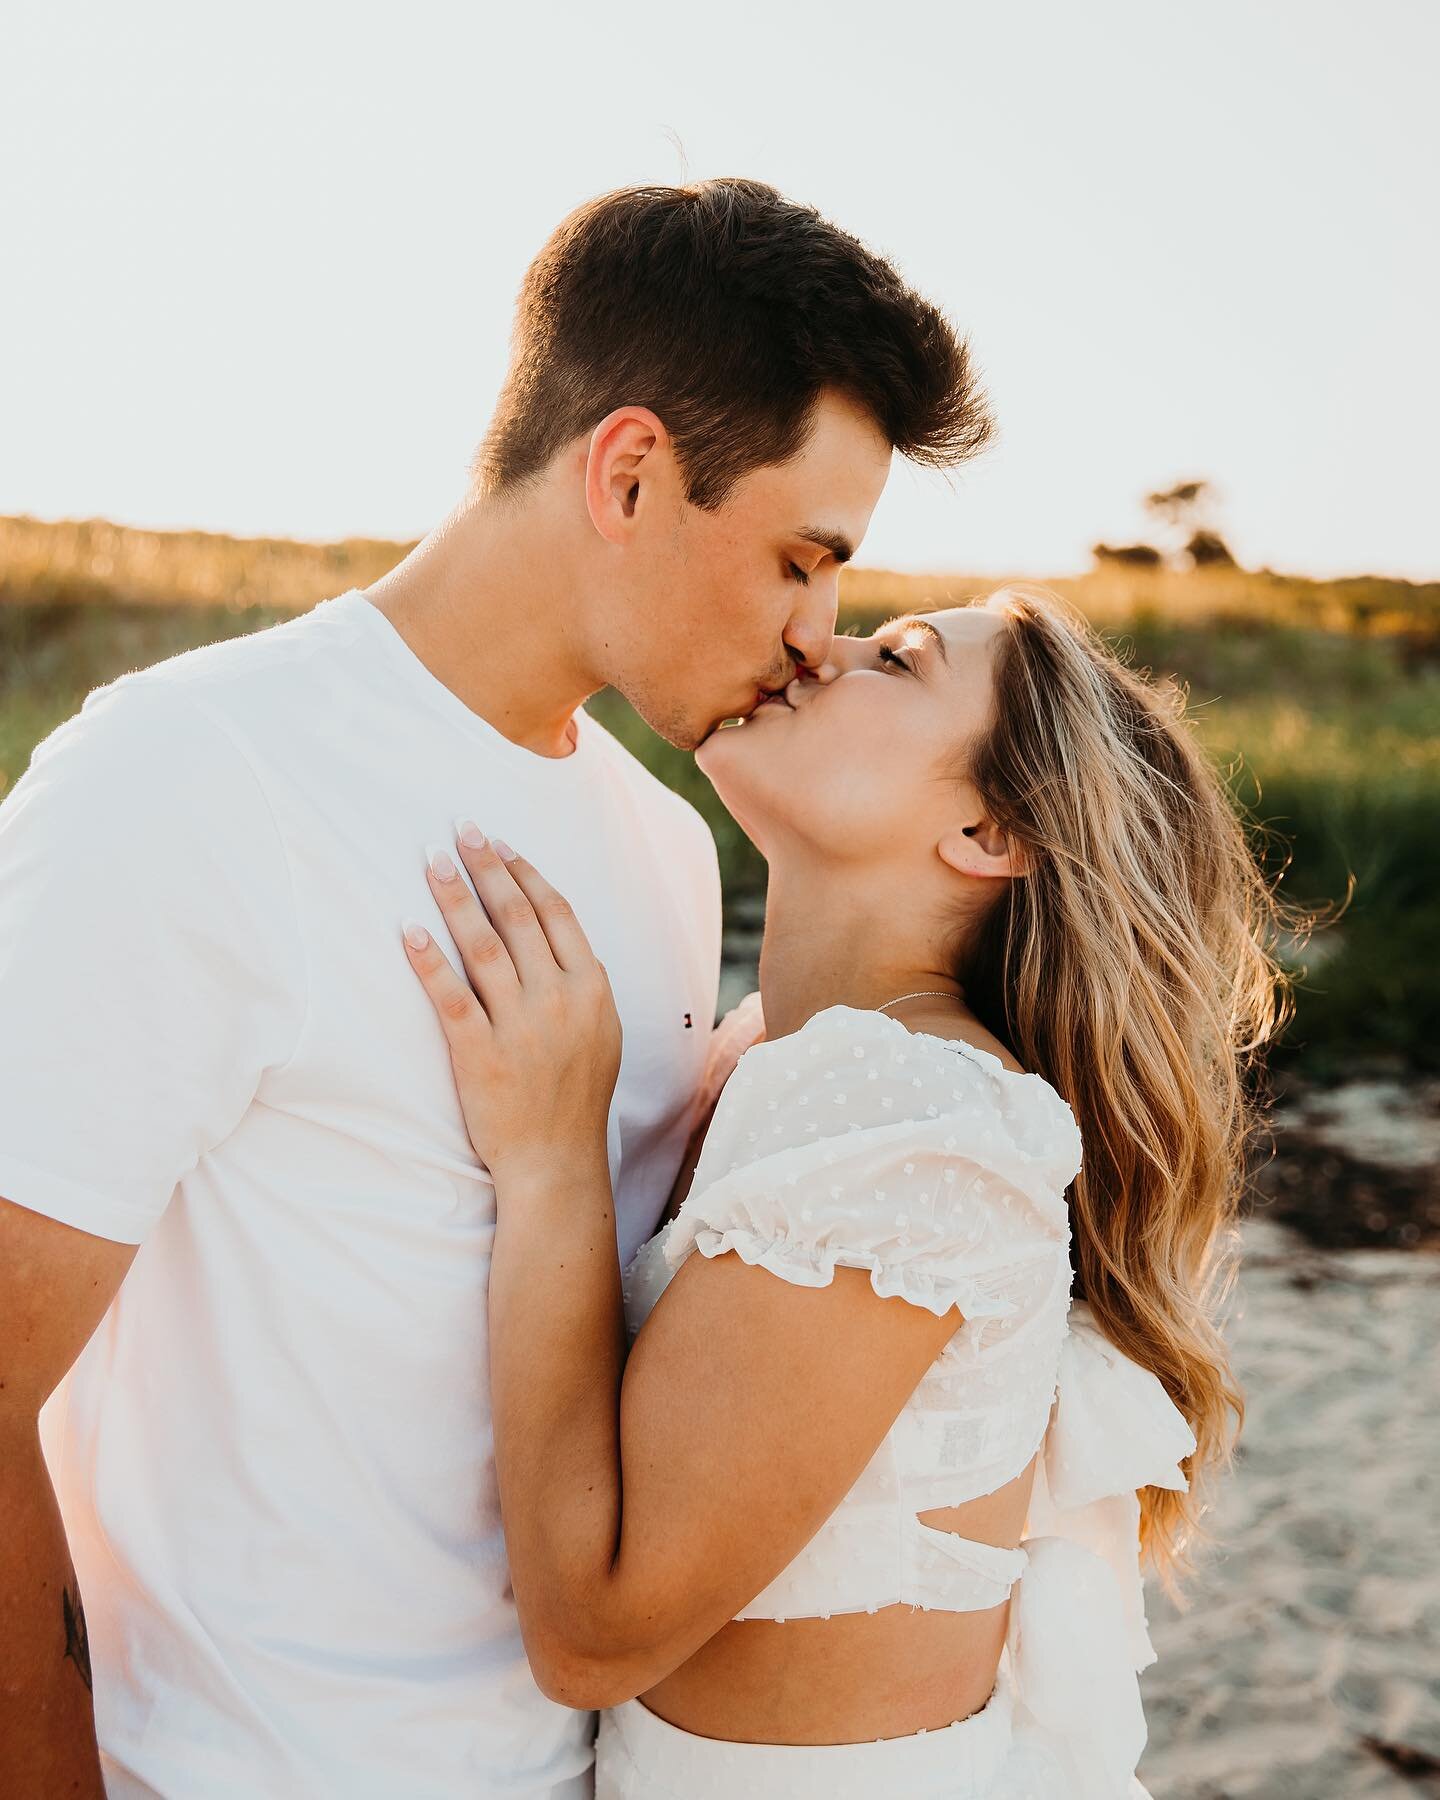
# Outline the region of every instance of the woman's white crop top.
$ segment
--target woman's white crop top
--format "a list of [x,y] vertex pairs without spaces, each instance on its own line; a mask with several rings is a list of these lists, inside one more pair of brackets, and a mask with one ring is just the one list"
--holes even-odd
[[[627,1323],[633,1337],[685,1257],[730,1252],[800,1287],[828,1286],[836,1266],[866,1268],[876,1293],[964,1317],[850,1492],[797,1558],[736,1617],[778,1620],[874,1610],[899,1602],[960,1612],[998,1606],[1024,1574],[1010,1626],[1053,1644],[1082,1629],[1075,1653],[1092,1675],[1105,1664],[1107,1604],[1111,1673],[1084,1704],[1104,1710],[1105,1692],[1127,1717],[1112,1721],[1111,1741],[1139,1704],[1132,1672],[1151,1660],[1138,1573],[1138,1485],[1186,1486],[1177,1462],[1194,1449],[1193,1435],[1157,1380],[1104,1340],[1083,1306],[1071,1306],[1067,1188],[1081,1166],[1081,1138],[1071,1109],[1043,1077],[1009,1071],[997,1057],[965,1042],[912,1032],[886,1014],[836,1005],[813,1016],[799,1032],[746,1050],[719,1099],[689,1193],[674,1219],[638,1250],[623,1278]],[[1005,1550],[925,1526],[916,1515],[990,1493],[1021,1473],[1041,1449],[1025,1542]],[[1035,1650],[1028,1687],[1056,1686]]]

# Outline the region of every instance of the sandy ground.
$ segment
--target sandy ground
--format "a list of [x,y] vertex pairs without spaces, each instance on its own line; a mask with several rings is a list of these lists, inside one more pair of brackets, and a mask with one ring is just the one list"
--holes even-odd
[[1158,1800],[1361,1800],[1440,1794],[1440,1384],[1440,1254],[1399,1250],[1316,1251],[1277,1224],[1255,1219],[1247,1225],[1241,1297],[1229,1334],[1250,1407],[1240,1460],[1211,1517],[1215,1545],[1193,1582],[1189,1610],[1182,1616],[1158,1593],[1148,1606],[1159,1662],[1142,1678],[1151,1737],[1141,1772]]

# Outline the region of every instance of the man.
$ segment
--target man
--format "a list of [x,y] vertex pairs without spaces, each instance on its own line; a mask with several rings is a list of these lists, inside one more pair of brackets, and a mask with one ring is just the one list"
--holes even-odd
[[603,195],[565,220],[526,274],[506,384],[461,505],[392,573],[274,629],[180,656],[102,687],[41,746],[0,812],[0,1583],[0,1793],[184,1800],[452,1800],[483,1795],[567,1797],[588,1791],[590,1720],[545,1701],[528,1676],[510,1597],[491,1457],[484,1310],[493,1193],[468,1144],[442,1037],[398,943],[402,918],[432,914],[421,858],[451,854],[459,821],[512,840],[571,898],[612,977],[626,1041],[609,1142],[623,1255],[652,1230],[681,1159],[717,990],[720,905],[714,846],[700,818],[641,769],[581,706],[610,683],[674,744],[689,747],[801,671],[821,674],[833,634],[839,568],[861,539],[896,451],[935,465],[970,455],[989,428],[962,343],[887,264],[811,211],[752,181]]

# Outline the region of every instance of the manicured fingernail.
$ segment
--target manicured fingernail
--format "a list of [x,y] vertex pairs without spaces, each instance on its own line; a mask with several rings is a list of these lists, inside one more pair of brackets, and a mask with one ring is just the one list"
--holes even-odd
[[460,822],[457,833],[459,842],[468,849],[477,850],[484,849],[486,842],[485,835],[473,821],[465,820]]
[[503,839],[497,838],[492,840],[495,850],[502,860],[507,863],[516,860],[517,854]]
[[419,950],[424,949],[430,941],[430,936],[425,927],[414,921],[406,921],[403,927],[404,936],[407,943],[412,949]]
[[455,879],[458,871],[453,860],[445,850],[437,846],[431,846],[426,848],[429,865],[434,874],[442,883]]

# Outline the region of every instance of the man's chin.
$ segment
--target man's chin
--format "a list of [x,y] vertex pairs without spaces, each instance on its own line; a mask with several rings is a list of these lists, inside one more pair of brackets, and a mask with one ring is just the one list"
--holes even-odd
[[630,704],[648,726],[674,748],[692,754],[718,736],[723,730],[735,728],[734,721],[745,716],[735,711],[717,715],[686,716],[643,705],[632,699]]
[[702,723],[670,717],[658,719],[647,717],[646,723],[672,746],[682,751],[695,753],[726,730],[735,728],[735,722],[742,715],[731,713]]
[[715,728],[697,727],[691,724],[675,721],[664,729],[656,728],[667,742],[680,751],[692,754],[697,752],[709,741]]

